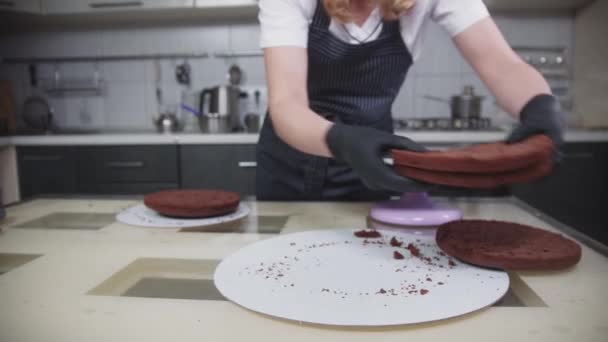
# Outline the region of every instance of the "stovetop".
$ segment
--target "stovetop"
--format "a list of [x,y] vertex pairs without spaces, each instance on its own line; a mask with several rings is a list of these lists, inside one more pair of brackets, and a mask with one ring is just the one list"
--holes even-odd
[[493,132],[502,130],[496,126],[492,126],[492,121],[488,118],[466,118],[456,119],[441,117],[437,117],[435,118],[426,118],[422,119],[418,118],[398,119],[394,120],[394,130],[401,130],[424,131],[488,131]]

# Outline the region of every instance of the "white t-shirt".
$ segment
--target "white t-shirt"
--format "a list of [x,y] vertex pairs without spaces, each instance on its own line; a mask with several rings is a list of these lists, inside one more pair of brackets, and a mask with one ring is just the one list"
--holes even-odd
[[[401,34],[405,43],[415,61],[421,52],[425,28],[431,20],[442,26],[452,38],[473,24],[488,16],[488,11],[482,0],[417,0],[413,8],[400,18]],[[292,46],[307,47],[308,37],[308,30],[318,4],[318,0],[259,0],[259,19],[261,26],[261,47]],[[382,15],[377,7],[361,27],[353,23],[342,24],[338,21],[332,18],[330,26],[330,32],[343,41],[352,44],[359,44],[363,41],[373,41],[380,35]]]

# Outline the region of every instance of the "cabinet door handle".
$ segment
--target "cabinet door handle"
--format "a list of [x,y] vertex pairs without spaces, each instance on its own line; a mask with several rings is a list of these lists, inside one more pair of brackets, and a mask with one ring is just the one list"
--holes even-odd
[[13,1],[0,1],[0,7],[7,8],[12,8],[16,7],[16,3]]
[[23,161],[59,161],[64,159],[64,156],[58,155],[44,155],[46,156],[38,155],[27,155],[23,157]]
[[240,168],[253,168],[257,167],[257,162],[253,161],[241,161],[237,163]]
[[593,153],[589,152],[580,152],[578,153],[567,153],[565,154],[565,158],[593,158]]
[[99,2],[91,3],[90,2],[89,7],[95,9],[117,8],[136,7],[140,7],[144,4],[143,3],[142,1],[126,1],[122,2]]
[[131,168],[141,168],[145,166],[145,163],[142,161],[115,161],[113,162],[106,162],[105,165],[106,168],[120,168],[124,169]]

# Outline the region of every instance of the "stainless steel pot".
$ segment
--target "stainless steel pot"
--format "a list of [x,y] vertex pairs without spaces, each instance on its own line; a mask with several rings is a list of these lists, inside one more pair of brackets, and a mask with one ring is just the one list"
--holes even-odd
[[475,94],[473,86],[465,86],[461,94],[452,96],[450,100],[430,95],[426,95],[425,98],[436,101],[444,102],[450,105],[452,119],[467,119],[472,118],[477,119],[481,118],[483,96],[479,96]]

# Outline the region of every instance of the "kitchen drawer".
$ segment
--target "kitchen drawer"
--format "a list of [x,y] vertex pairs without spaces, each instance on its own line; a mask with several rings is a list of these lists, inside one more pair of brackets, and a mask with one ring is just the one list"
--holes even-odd
[[79,178],[79,183],[84,184],[142,183],[179,183],[178,172],[178,154],[176,146],[93,146],[91,147],[79,147],[78,152],[78,165],[77,170]]
[[76,173],[76,156],[73,147],[18,147],[17,151],[18,155],[18,164],[21,194],[22,198],[26,198],[43,194],[68,194],[77,192]]
[[194,146],[182,146],[180,151],[181,155],[181,179],[183,188],[209,188],[229,190],[237,192],[243,195],[255,195],[255,170],[256,166],[255,149],[256,145],[216,145]]
[[112,195],[116,194],[118,195],[127,194],[144,195],[148,193],[157,191],[175,189],[179,188],[179,184],[175,183],[97,183],[93,184],[79,184],[79,193],[86,194],[107,194]]

